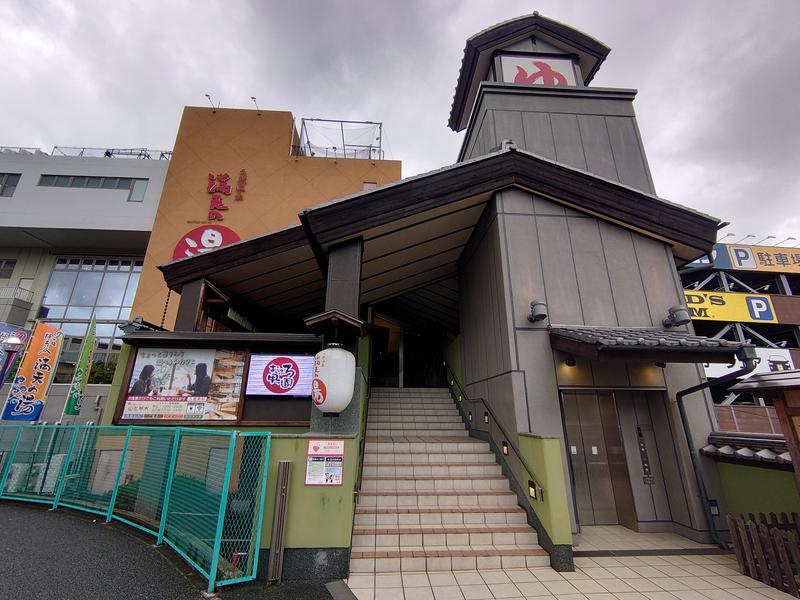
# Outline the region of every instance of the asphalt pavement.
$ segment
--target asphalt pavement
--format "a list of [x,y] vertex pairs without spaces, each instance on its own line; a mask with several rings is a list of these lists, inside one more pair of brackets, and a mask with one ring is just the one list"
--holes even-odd
[[[206,583],[170,549],[153,547],[151,538],[122,523],[103,524],[103,518],[66,509],[49,511],[46,506],[0,501],[0,598],[7,600],[96,600],[116,599],[201,600]],[[261,581],[219,589],[221,600],[324,600],[332,598],[323,585],[290,583],[266,588]]]

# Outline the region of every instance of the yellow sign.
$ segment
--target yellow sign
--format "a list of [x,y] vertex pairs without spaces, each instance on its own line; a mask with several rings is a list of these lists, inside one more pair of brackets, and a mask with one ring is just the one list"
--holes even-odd
[[[725,268],[726,257],[730,262],[730,268],[737,270],[747,270],[792,273],[800,273],[800,249],[783,247],[734,245],[716,244],[715,249],[716,256],[715,265]],[[719,256],[721,252],[728,255]]]
[[734,322],[757,322],[778,323],[773,306],[769,295],[684,290],[685,300],[692,319]]

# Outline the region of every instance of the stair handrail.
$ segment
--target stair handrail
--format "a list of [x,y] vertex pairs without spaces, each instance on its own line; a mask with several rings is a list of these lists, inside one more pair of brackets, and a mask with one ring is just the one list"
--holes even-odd
[[[473,399],[469,397],[449,363],[444,361],[451,389],[454,384],[458,389],[458,402],[466,401],[472,403],[481,403],[494,422],[500,430],[508,444],[526,471],[536,487],[536,495],[539,499],[543,499],[544,488],[541,484],[533,469],[526,460],[517,447],[513,437],[509,435],[496,415],[484,398]],[[473,426],[473,424],[466,419],[469,428],[479,431],[484,431]],[[514,476],[517,479],[516,473]],[[491,438],[490,430],[489,434]]]

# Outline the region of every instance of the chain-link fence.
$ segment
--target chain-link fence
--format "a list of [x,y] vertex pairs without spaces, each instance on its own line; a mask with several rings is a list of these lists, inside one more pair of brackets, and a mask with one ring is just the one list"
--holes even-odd
[[209,581],[209,592],[216,587],[255,579],[256,575],[265,499],[270,440],[270,432],[221,431],[175,427],[101,427],[90,425],[0,425],[0,498],[49,504],[54,508],[64,506],[101,515],[106,521],[119,520],[155,536],[158,544],[166,542]]

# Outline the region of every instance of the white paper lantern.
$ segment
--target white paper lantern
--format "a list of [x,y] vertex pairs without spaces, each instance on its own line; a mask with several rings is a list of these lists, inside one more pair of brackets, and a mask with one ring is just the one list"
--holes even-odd
[[324,349],[315,356],[315,364],[312,385],[312,398],[315,406],[321,411],[327,413],[341,413],[349,404],[353,396],[355,377],[355,358],[353,354],[342,348],[333,346]]

